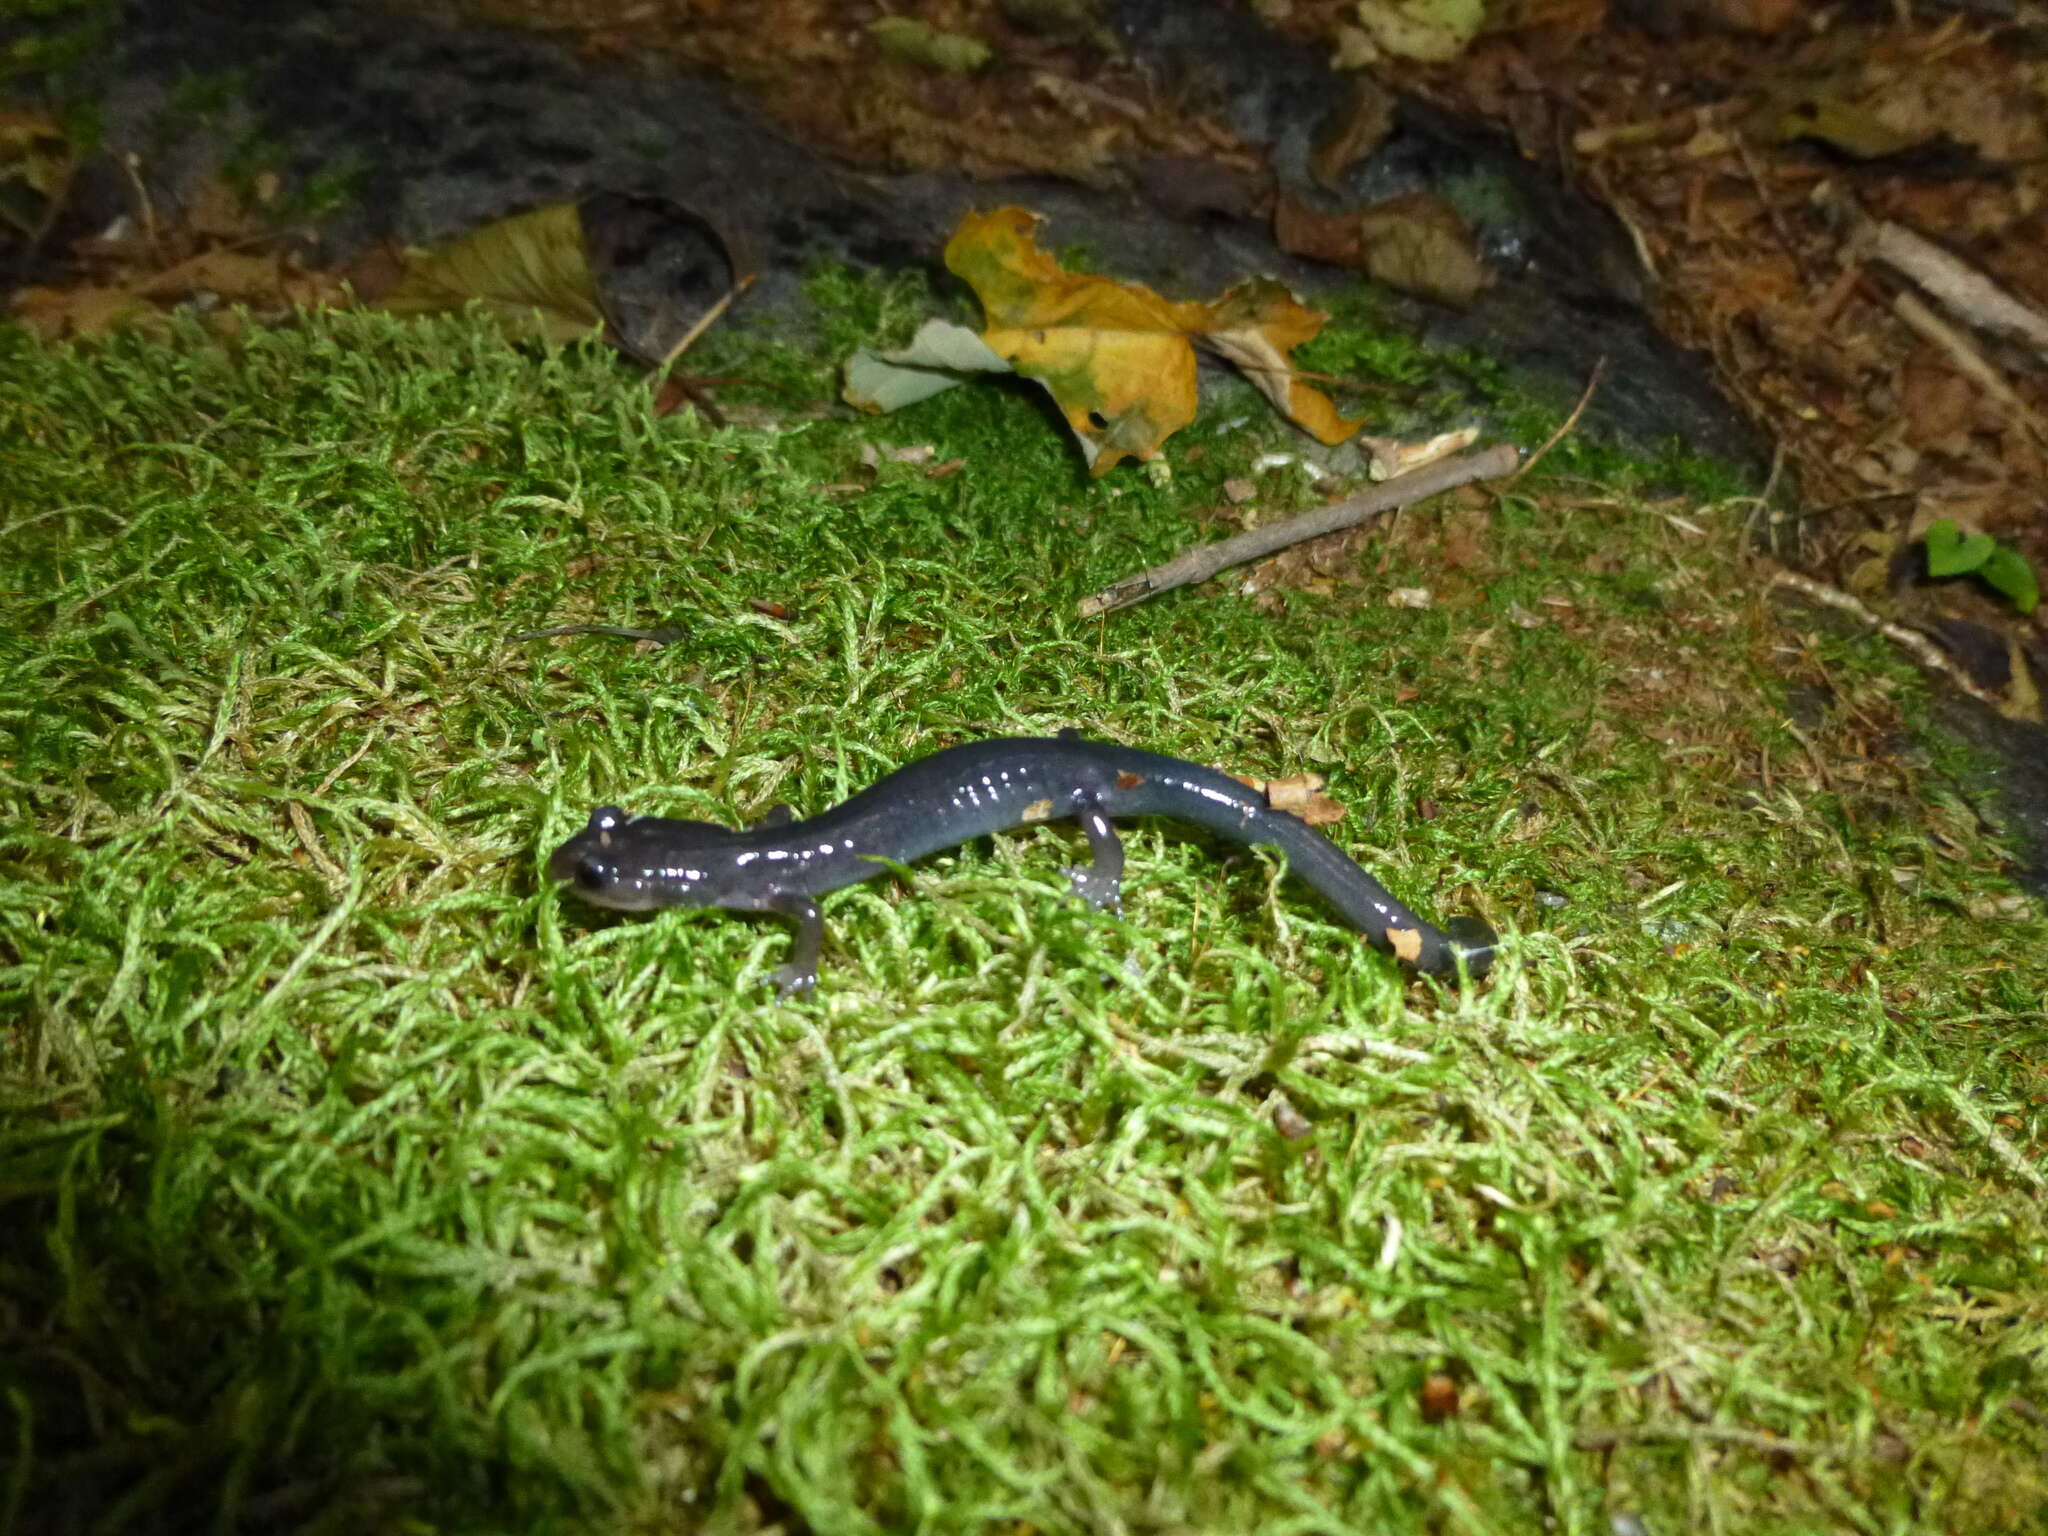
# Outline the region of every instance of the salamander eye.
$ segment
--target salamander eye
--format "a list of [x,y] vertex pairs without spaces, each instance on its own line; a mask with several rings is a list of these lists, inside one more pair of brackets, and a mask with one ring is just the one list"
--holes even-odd
[[573,872],[574,883],[581,889],[588,891],[597,891],[603,889],[606,883],[606,873],[603,867],[594,860],[585,858],[578,861]]
[[591,814],[588,825],[588,830],[596,832],[607,832],[616,827],[626,819],[625,814],[621,808],[607,805],[596,808]]

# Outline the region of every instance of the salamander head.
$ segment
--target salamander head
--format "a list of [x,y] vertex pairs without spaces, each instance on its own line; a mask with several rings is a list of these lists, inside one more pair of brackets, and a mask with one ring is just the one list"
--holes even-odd
[[548,877],[568,886],[587,903],[616,910],[641,911],[667,907],[724,906],[732,880],[732,845],[740,834],[710,823],[652,817],[629,817],[617,807],[605,806],[594,810],[585,828],[559,846],[548,859]]

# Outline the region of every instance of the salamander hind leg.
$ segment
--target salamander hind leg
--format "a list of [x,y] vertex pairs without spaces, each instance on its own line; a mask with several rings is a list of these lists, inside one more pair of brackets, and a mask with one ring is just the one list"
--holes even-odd
[[1075,814],[1089,843],[1091,862],[1088,866],[1070,866],[1065,871],[1075,892],[1090,905],[1098,909],[1116,909],[1120,908],[1121,882],[1125,860],[1120,840],[1112,824],[1104,813],[1098,795],[1089,794],[1077,797]]
[[781,892],[767,903],[768,909],[792,920],[797,925],[790,960],[772,972],[769,979],[781,997],[810,990],[815,986],[823,936],[822,915],[816,902],[808,896],[792,892]]

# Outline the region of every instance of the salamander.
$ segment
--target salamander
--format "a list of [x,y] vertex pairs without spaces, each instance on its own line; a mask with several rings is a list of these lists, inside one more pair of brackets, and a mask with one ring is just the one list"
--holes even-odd
[[1290,873],[1313,888],[1374,945],[1422,972],[1455,979],[1460,965],[1475,980],[1489,968],[1496,938],[1479,919],[1456,919],[1440,930],[1395,898],[1376,878],[1299,817],[1268,806],[1256,790],[1221,772],[1172,757],[1068,734],[1057,737],[995,738],[954,746],[913,761],[820,815],[799,821],[782,805],[752,828],[737,830],[706,822],[627,815],[615,806],[603,806],[548,859],[547,874],[593,905],[627,912],[676,907],[764,911],[790,918],[797,928],[791,958],[770,977],[784,995],[814,985],[824,932],[817,897],[982,835],[1056,819],[1078,820],[1089,845],[1092,863],[1065,871],[1079,896],[1097,908],[1118,906],[1125,857],[1112,820],[1156,816],[1191,823],[1232,842],[1278,848]]

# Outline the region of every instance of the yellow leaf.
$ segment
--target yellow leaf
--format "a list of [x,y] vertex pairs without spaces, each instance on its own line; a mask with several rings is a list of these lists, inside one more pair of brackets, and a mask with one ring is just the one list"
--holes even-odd
[[12,308],[17,318],[47,340],[102,337],[119,330],[161,331],[169,326],[165,314],[126,288],[85,286],[68,289],[27,286],[13,295]]
[[928,69],[949,74],[970,74],[986,65],[994,55],[987,45],[971,37],[937,30],[923,22],[911,18],[890,16],[870,22],[866,31],[886,51]]
[[982,339],[1020,374],[1035,379],[1052,394],[1098,476],[1128,457],[1151,460],[1166,437],[1193,419],[1197,405],[1196,339],[1240,365],[1289,416],[1326,442],[1340,441],[1358,426],[1339,417],[1326,397],[1297,380],[1286,353],[1319,331],[1323,317],[1302,307],[1275,281],[1261,279],[1242,285],[1213,306],[1169,301],[1141,285],[1065,270],[1035,245],[1036,216],[1019,207],[968,214],[945,248],[946,265],[977,291],[988,321]]
[[1326,445],[1343,442],[1355,432],[1364,420],[1342,418],[1326,395],[1298,379],[1286,354],[1320,332],[1324,316],[1301,305],[1279,281],[1262,277],[1237,286],[1210,307],[1204,338],[1213,349],[1235,364],[1288,416]]
[[946,247],[946,266],[976,289],[987,318],[983,340],[1021,374],[1038,380],[1053,396],[1090,459],[1092,472],[1100,476],[1125,457],[1152,458],[1164,438],[1194,418],[1197,401],[1195,357],[1175,306],[1143,287],[1064,270],[1035,244],[1036,217],[1022,208],[968,214]]
[[1382,51],[1401,57],[1427,62],[1444,62],[1459,56],[1485,23],[1485,0],[1357,0],[1358,22]]
[[10,225],[23,236],[33,236],[49,217],[52,205],[63,198],[76,165],[73,150],[56,121],[45,113],[33,111],[0,111],[0,224]]
[[64,189],[74,166],[73,150],[59,123],[42,111],[0,111],[0,181],[20,180],[44,198],[53,198]]

